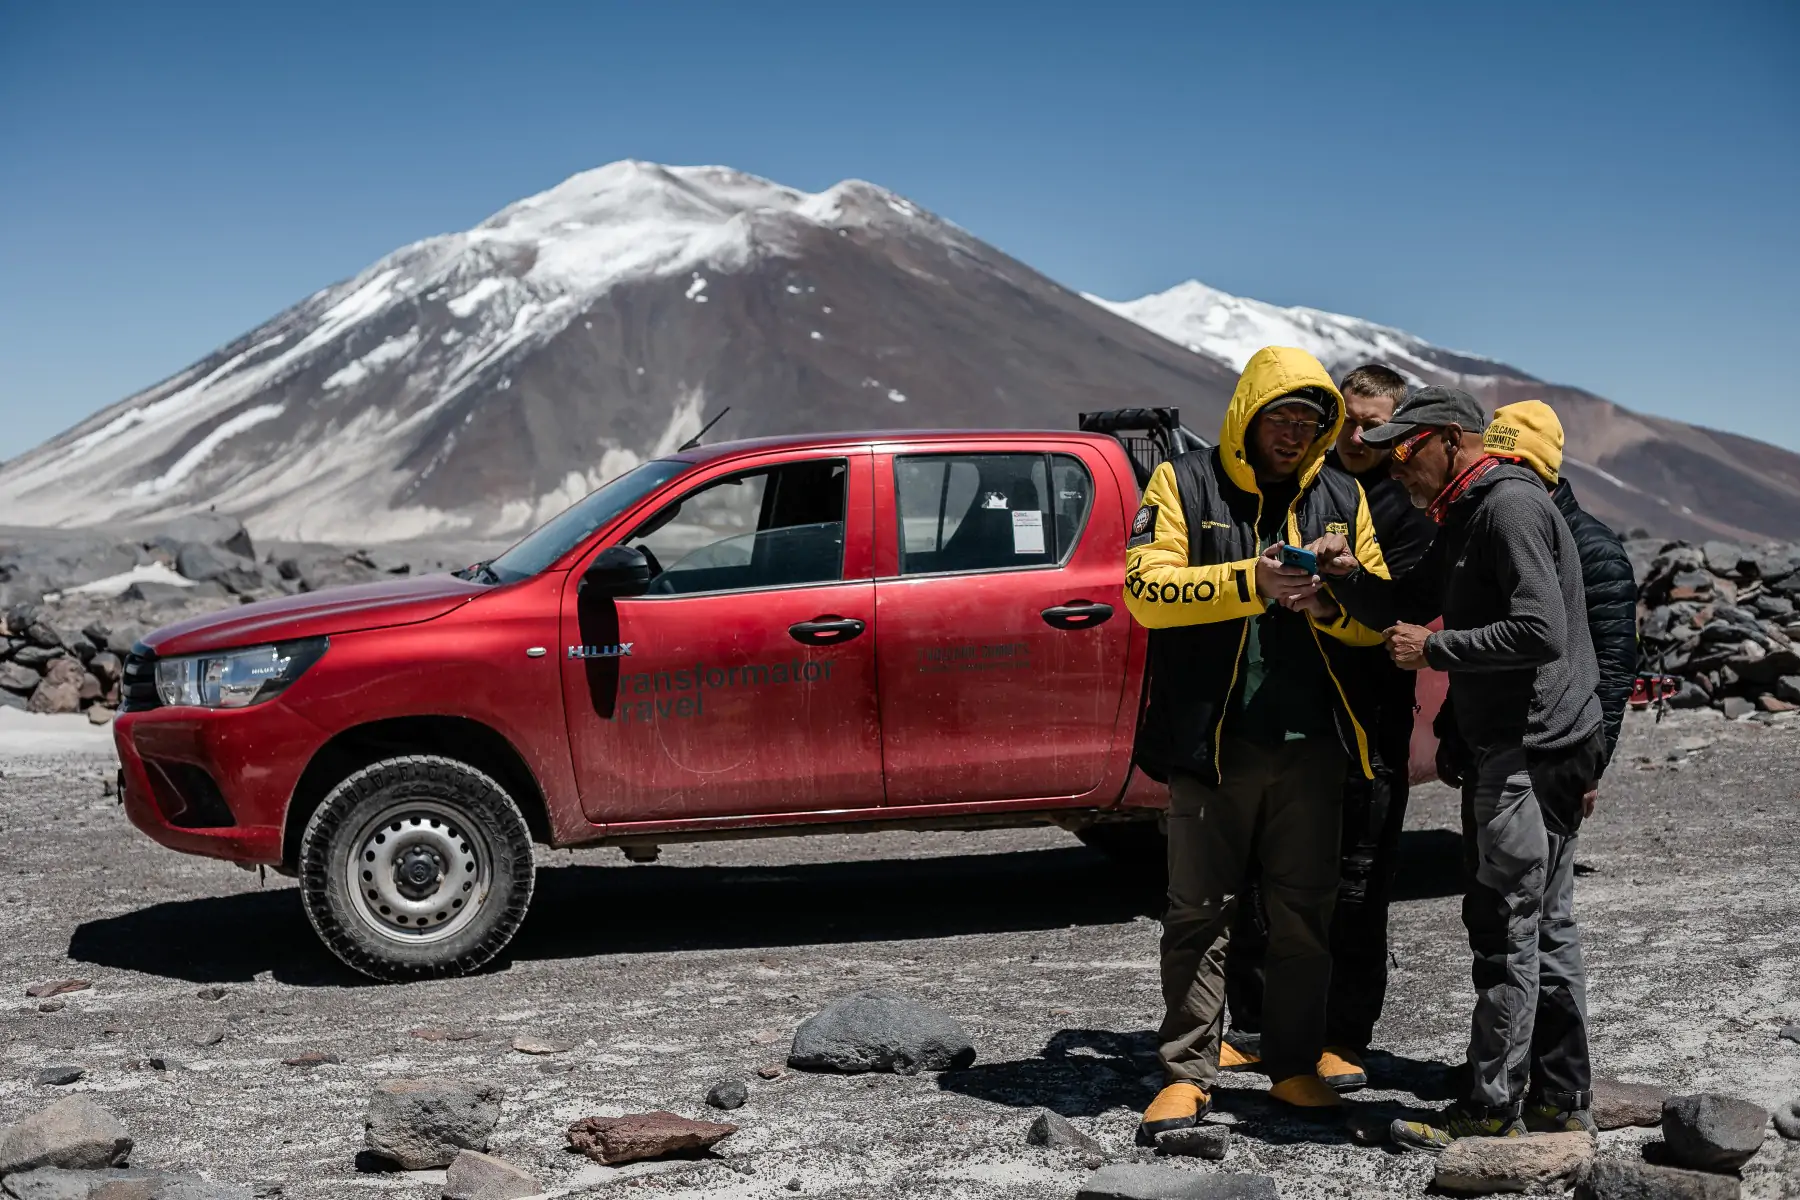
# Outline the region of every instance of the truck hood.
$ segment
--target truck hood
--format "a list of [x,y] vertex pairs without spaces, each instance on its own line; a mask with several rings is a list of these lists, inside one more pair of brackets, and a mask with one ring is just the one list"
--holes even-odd
[[143,641],[160,657],[235,648],[267,643],[417,623],[443,616],[492,588],[443,573],[330,589],[261,601],[183,621],[149,633]]

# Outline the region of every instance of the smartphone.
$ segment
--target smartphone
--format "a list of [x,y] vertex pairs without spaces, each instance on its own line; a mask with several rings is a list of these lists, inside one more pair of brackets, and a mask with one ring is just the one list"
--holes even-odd
[[1309,574],[1317,574],[1318,569],[1317,555],[1312,551],[1285,544],[1280,553],[1280,561],[1283,566],[1301,569]]

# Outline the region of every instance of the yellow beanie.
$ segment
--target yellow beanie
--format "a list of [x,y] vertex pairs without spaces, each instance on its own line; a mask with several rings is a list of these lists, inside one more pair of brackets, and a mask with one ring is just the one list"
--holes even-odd
[[1563,427],[1552,408],[1540,400],[1528,400],[1496,408],[1493,420],[1484,433],[1484,449],[1488,454],[1519,459],[1553,487],[1558,482],[1565,438]]

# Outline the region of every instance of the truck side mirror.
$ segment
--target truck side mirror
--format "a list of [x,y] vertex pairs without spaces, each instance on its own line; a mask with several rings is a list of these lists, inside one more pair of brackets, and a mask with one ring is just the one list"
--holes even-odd
[[584,595],[612,597],[640,596],[647,590],[651,576],[651,568],[643,551],[637,547],[615,545],[603,549],[592,561],[584,573],[579,588]]

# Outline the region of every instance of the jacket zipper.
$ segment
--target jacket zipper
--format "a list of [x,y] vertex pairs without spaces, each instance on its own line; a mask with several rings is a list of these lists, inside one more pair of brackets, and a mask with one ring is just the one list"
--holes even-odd
[[[1356,716],[1343,687],[1333,669],[1316,626],[1308,619],[1308,626],[1327,672],[1337,692],[1356,739],[1360,765],[1366,779],[1373,779],[1372,763],[1368,754],[1366,734]],[[1288,515],[1288,535],[1295,538],[1299,536],[1295,507],[1290,507]]]
[[[1214,749],[1215,787],[1222,781],[1222,768],[1221,763],[1223,726],[1230,709],[1231,698],[1239,672],[1247,639],[1249,621],[1257,618],[1245,618],[1240,630],[1240,640],[1234,659],[1233,669],[1214,733]],[[1252,541],[1260,556],[1260,516],[1263,498],[1259,487],[1258,492],[1257,509],[1252,528]]]

